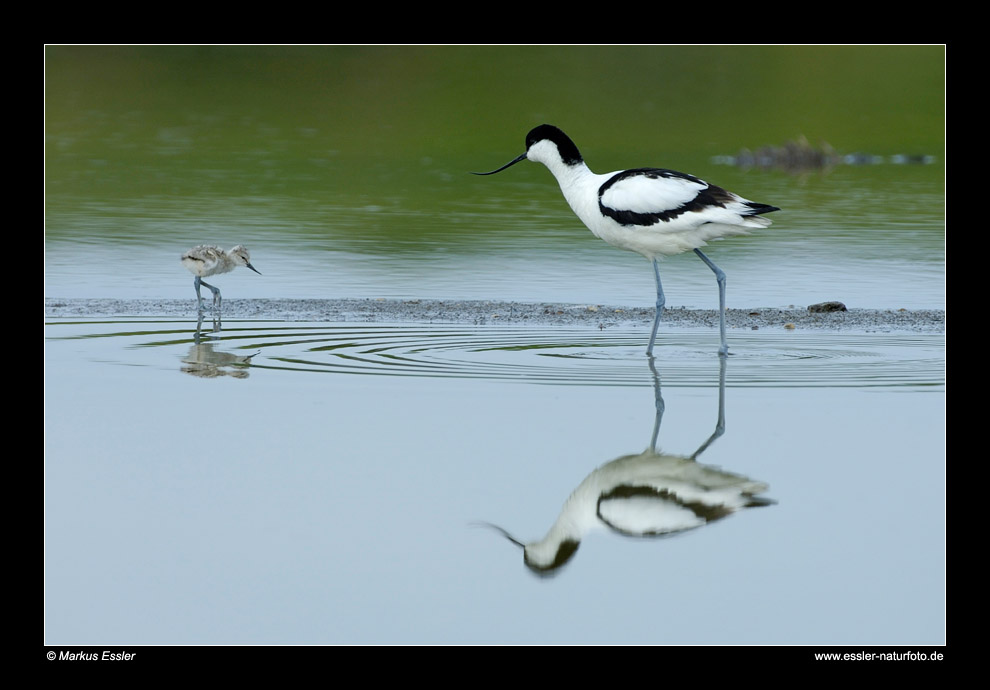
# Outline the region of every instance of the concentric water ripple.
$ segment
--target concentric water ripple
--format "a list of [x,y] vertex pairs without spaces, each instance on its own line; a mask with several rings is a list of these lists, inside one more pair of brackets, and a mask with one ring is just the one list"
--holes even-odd
[[[183,372],[203,376],[242,376],[263,371],[508,380],[561,385],[653,385],[644,353],[646,335],[641,328],[538,327],[511,325],[456,325],[252,322],[227,322],[219,332],[204,332],[197,336],[186,322],[122,320],[53,322],[46,326],[50,354],[55,342],[71,341],[80,347],[93,348],[91,359],[128,365],[175,366]],[[944,336],[940,334],[759,331],[730,331],[729,383],[735,386],[801,387],[870,386],[944,386]],[[665,386],[708,386],[717,377],[717,332],[706,329],[661,332],[655,361]]]

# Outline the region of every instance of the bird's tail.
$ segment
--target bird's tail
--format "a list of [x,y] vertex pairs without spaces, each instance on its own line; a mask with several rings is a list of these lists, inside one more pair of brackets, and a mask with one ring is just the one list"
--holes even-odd
[[780,210],[781,208],[770,205],[754,202],[746,201],[745,205],[748,209],[744,214],[748,216],[764,214]]

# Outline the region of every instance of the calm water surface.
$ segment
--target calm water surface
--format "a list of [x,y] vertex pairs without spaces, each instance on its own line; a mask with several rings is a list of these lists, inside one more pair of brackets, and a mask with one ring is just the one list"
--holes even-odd
[[795,340],[765,331],[737,338],[724,374],[724,430],[692,463],[705,472],[767,486],[761,495],[774,501],[665,538],[631,537],[592,518],[581,518],[580,549],[550,578],[526,568],[521,549],[482,523],[492,523],[526,543],[545,538],[572,492],[645,453],[660,417],[656,454],[682,464],[710,440],[718,424],[720,367],[707,331],[670,334],[654,375],[642,353],[642,332],[481,326],[229,323],[217,337],[194,339],[191,321],[53,322],[46,327],[46,643],[112,643],[550,642],[931,644],[944,642],[944,339],[934,335],[824,334]]

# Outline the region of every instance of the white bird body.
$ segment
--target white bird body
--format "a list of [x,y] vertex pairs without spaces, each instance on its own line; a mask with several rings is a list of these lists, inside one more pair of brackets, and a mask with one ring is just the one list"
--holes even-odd
[[184,253],[181,257],[181,264],[195,276],[194,283],[198,301],[199,310],[203,311],[203,302],[200,292],[200,286],[206,286],[213,292],[215,308],[219,309],[221,305],[221,297],[219,289],[202,281],[202,278],[230,272],[239,266],[245,266],[260,275],[259,271],[250,263],[250,256],[247,248],[242,245],[238,245],[227,251],[217,246],[209,245],[199,245]]
[[545,164],[555,177],[567,202],[578,217],[594,235],[614,246],[636,252],[653,262],[657,285],[657,313],[647,353],[651,355],[657,329],[665,302],[657,262],[658,257],[669,256],[692,250],[714,271],[719,284],[720,310],[721,354],[727,354],[724,332],[724,274],[699,249],[710,241],[733,235],[748,234],[750,230],[767,227],[772,223],[760,215],[780,209],[773,206],[753,202],[690,175],[660,168],[639,168],[603,174],[592,173],[574,143],[559,129],[550,125],[540,125],[527,134],[527,151],[506,165],[485,175],[497,173],[524,159]]
[[[545,164],[557,180],[565,199],[573,211],[595,236],[614,246],[636,252],[651,260],[659,256],[670,256],[705,246],[708,241],[731,235],[748,234],[751,229],[767,227],[772,223],[767,219],[754,214],[749,201],[692,176],[668,170],[648,168],[599,174],[592,172],[583,160],[569,165],[564,162],[555,144],[545,138],[527,151],[527,159]],[[722,200],[715,204],[696,204],[705,195]],[[629,222],[621,222],[615,218],[624,214]],[[698,206],[697,210],[690,210],[693,202]]]

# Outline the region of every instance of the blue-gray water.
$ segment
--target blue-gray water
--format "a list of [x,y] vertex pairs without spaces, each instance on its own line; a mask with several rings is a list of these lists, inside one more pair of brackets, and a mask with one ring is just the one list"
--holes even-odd
[[[478,522],[494,523],[525,541],[544,537],[570,493],[596,468],[649,447],[656,416],[655,389],[640,330],[449,325],[234,322],[218,337],[194,342],[191,322],[169,320],[79,321],[46,326],[46,641],[50,643],[732,643],[937,644],[945,641],[944,428],[943,337],[930,334],[756,332],[733,337],[725,388],[725,431],[696,461],[767,484],[774,505],[748,509],[691,531],[663,539],[631,538],[603,529],[587,535],[571,561],[549,580],[530,573],[519,548]],[[664,407],[657,448],[666,453],[690,456],[713,434],[718,414],[719,362],[709,330],[669,333],[657,365]]]

